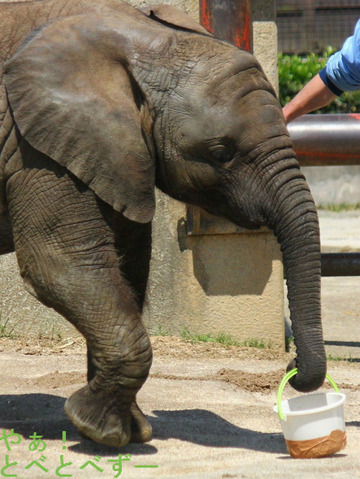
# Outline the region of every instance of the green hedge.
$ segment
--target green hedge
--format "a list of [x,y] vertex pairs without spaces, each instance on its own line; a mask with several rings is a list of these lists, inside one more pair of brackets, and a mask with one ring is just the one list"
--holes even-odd
[[[282,106],[289,102],[304,85],[324,67],[328,58],[333,52],[333,48],[329,47],[321,56],[314,53],[304,56],[279,54],[278,58],[279,78],[279,98]],[[360,91],[355,92],[345,92],[333,102],[329,105],[315,112],[318,113],[351,113],[360,112]]]

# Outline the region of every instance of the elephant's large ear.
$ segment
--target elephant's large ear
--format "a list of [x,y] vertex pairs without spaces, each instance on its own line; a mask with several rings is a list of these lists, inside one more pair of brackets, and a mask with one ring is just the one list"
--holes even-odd
[[129,72],[124,54],[120,55],[122,37],[115,42],[109,31],[99,23],[96,18],[82,22],[81,17],[70,17],[54,22],[32,35],[6,65],[5,76],[8,95],[16,123],[21,133],[32,146],[65,167],[88,186],[103,200],[131,220],[144,223],[152,219],[155,207],[154,191],[155,169],[154,156],[151,152],[151,137],[152,123],[148,108],[139,88]]
[[167,4],[156,4],[150,6],[142,7],[141,10],[147,15],[151,18],[160,22],[168,25],[182,28],[210,36],[212,35],[209,32],[197,22],[189,15],[186,14],[179,9],[171,5]]

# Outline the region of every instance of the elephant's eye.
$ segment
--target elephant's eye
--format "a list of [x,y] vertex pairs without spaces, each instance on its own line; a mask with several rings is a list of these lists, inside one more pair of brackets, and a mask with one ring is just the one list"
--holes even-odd
[[235,149],[233,143],[228,139],[222,139],[219,143],[211,145],[210,150],[211,157],[216,161],[220,163],[227,163],[233,159],[235,153]]
[[218,148],[211,151],[211,154],[212,158],[218,162],[223,163],[230,162],[233,157],[227,149],[223,147],[224,148]]

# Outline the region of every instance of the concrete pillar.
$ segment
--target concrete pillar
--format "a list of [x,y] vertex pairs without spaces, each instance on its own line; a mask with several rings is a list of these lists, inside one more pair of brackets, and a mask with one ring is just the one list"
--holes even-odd
[[275,0],[252,0],[253,42],[253,53],[260,63],[272,85],[277,93],[279,88],[277,58],[278,54],[277,37],[276,15]]

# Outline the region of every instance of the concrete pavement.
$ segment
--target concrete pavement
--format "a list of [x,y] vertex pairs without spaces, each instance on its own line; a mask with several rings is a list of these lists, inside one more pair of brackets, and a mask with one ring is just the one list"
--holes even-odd
[[[254,349],[240,352],[235,348],[230,352],[214,345],[188,345],[189,349],[169,338],[154,339],[155,358],[150,377],[139,394],[138,401],[153,426],[153,440],[147,444],[130,444],[120,450],[104,447],[81,438],[67,419],[63,410],[64,399],[85,383],[85,350],[44,353],[38,355],[6,350],[2,352],[0,411],[0,430],[13,431],[11,450],[6,450],[5,440],[0,440],[0,468],[3,474],[16,474],[22,479],[69,477],[77,479],[122,477],[132,479],[172,478],[177,479],[273,478],[294,479],[341,479],[360,478],[359,444],[360,440],[360,364],[343,361],[330,362],[329,370],[347,396],[345,411],[348,444],[345,450],[331,457],[313,460],[294,460],[288,455],[277,415],[272,411],[276,398],[277,380],[264,382],[264,378],[276,378],[282,375],[290,355],[278,356]],[[36,450],[30,437],[36,431],[47,447],[43,450],[43,444]],[[234,377],[248,378],[245,382],[225,380],[225,371],[233,371]],[[121,476],[116,468],[119,453],[127,455],[128,461],[123,461]],[[297,394],[288,386],[283,397],[292,397]],[[46,468],[47,473],[35,464],[28,467],[34,461]],[[4,470],[6,463],[14,465]],[[64,441],[62,431],[67,431]],[[13,373],[9,380],[8,370]],[[158,466],[141,468],[135,466]]]
[[323,210],[318,211],[319,216],[322,251],[323,253],[340,252],[356,252],[360,251],[360,209],[352,211],[334,212]]
[[[326,349],[331,358],[347,357],[360,360],[360,277],[322,277],[322,293],[323,325]],[[360,252],[360,210],[336,213],[320,210],[319,215],[322,252],[326,253],[339,252]]]

